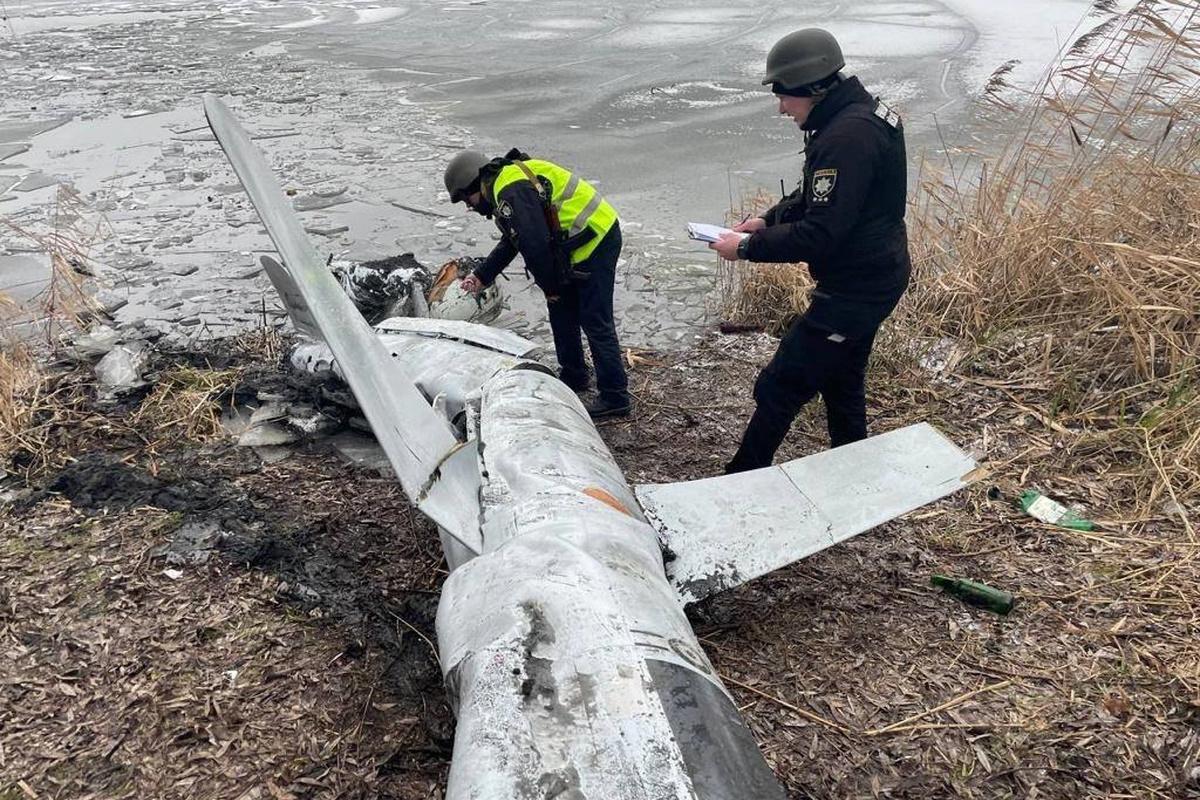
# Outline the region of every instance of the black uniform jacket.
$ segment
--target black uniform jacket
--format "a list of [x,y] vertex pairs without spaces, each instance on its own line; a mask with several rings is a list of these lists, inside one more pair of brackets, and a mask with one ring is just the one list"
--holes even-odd
[[855,76],[838,84],[813,110],[803,128],[808,132],[802,181],[798,189],[764,214],[768,227],[754,233],[746,246],[745,256],[755,262],[806,262],[818,288],[813,300],[826,296],[891,308],[907,285],[910,265],[904,219],[906,205],[907,171],[904,137],[899,117],[869,95]]
[[[547,220],[541,195],[528,180],[517,180],[506,186],[494,200],[495,204],[492,215],[501,235],[501,239],[475,273],[486,286],[492,284],[498,276],[514,259],[518,253],[523,257],[526,268],[541,289],[554,291],[557,274],[554,261],[556,244]],[[497,159],[482,170],[483,181],[490,184],[507,161]]]

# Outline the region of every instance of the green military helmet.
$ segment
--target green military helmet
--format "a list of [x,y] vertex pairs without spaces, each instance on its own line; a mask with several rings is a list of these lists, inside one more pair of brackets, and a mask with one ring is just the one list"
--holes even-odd
[[778,41],[768,53],[763,84],[775,84],[788,89],[795,89],[817,83],[831,77],[845,66],[843,55],[840,46],[831,33],[820,28],[807,28],[790,33]]
[[489,163],[490,159],[481,152],[470,150],[464,150],[455,155],[447,165],[444,175],[445,186],[450,196],[451,201],[455,203],[465,200],[474,184],[479,180],[479,174],[482,167]]

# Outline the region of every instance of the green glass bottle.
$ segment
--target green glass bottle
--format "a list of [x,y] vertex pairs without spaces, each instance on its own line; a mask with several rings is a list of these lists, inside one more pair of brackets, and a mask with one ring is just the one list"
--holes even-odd
[[1014,608],[1015,598],[1011,593],[996,589],[984,584],[964,579],[957,579],[935,573],[930,580],[931,585],[935,586],[973,606],[987,609],[1002,615],[1008,614]]
[[1033,490],[1027,490],[1020,496],[1020,504],[1023,510],[1035,518],[1045,522],[1065,528],[1083,531],[1093,531],[1096,525],[1090,520],[1082,518],[1060,503]]

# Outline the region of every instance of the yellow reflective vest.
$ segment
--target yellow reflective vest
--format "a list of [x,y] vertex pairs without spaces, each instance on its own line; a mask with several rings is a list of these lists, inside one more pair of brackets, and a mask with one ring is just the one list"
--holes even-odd
[[[560,228],[570,238],[582,232],[586,226],[596,233],[590,240],[570,253],[571,263],[576,265],[588,258],[617,220],[616,211],[591,184],[557,164],[539,159],[530,159],[521,163],[537,177],[545,179],[552,188],[550,202],[557,211]],[[529,180],[524,170],[516,164],[509,164],[501,169],[487,192],[493,204],[504,188],[518,181]]]

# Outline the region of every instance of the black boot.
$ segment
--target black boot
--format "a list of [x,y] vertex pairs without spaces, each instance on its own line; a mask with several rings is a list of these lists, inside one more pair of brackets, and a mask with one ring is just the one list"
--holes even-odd
[[592,419],[611,417],[621,417],[628,416],[632,409],[632,400],[627,396],[620,398],[611,398],[602,395],[595,400],[585,403],[585,407]]

